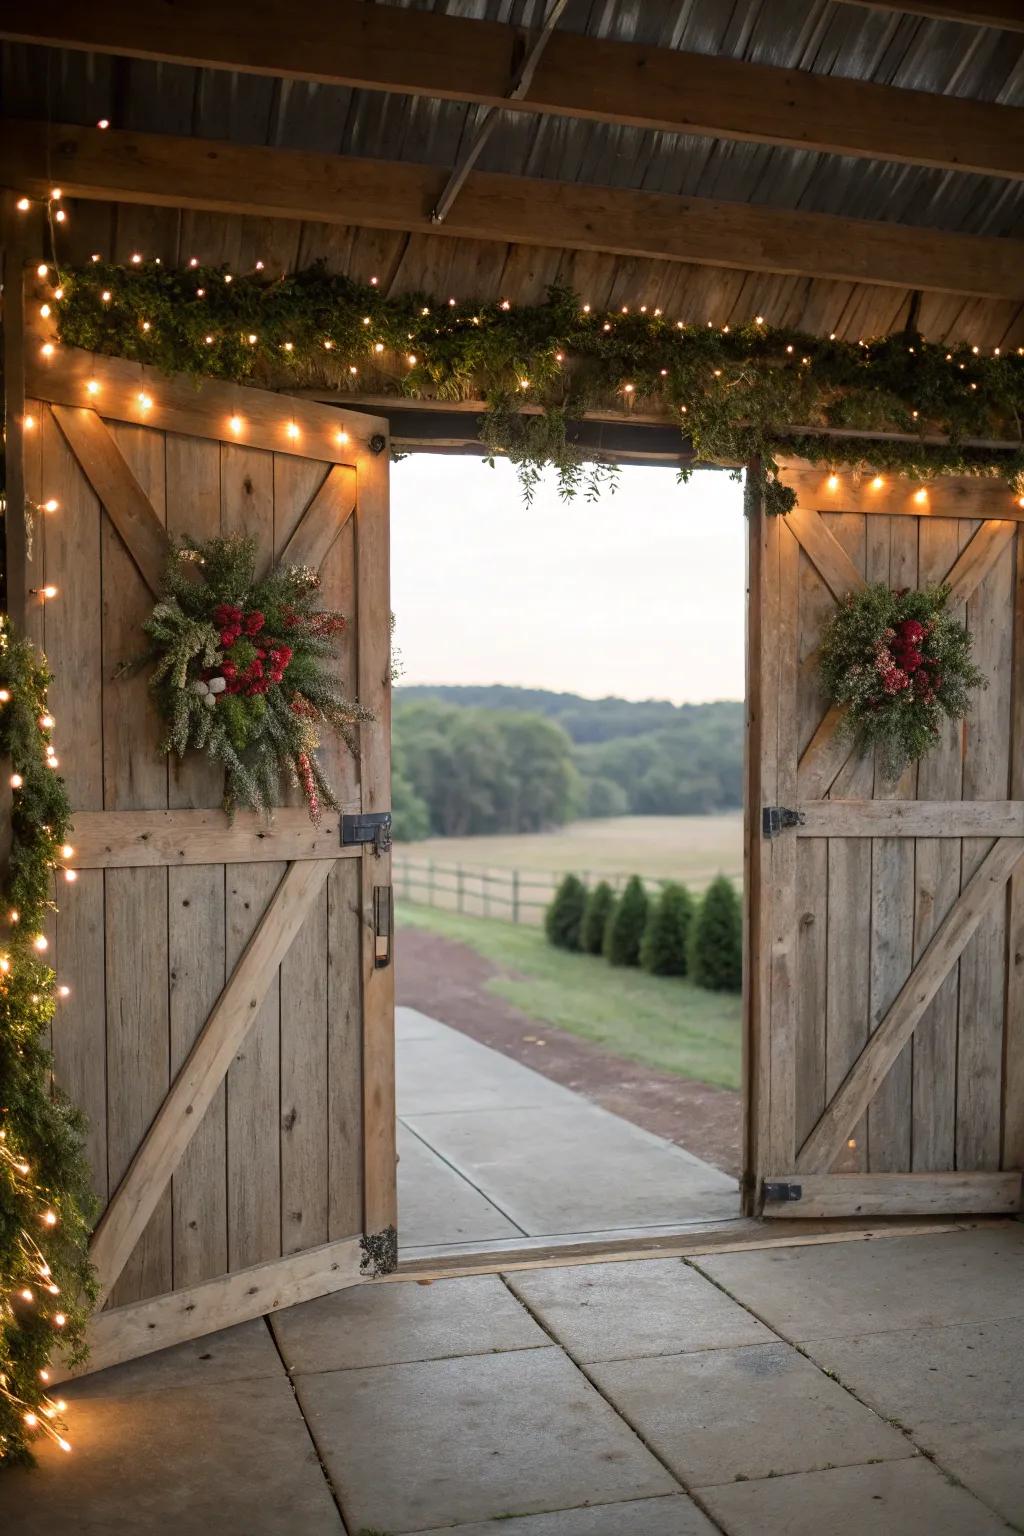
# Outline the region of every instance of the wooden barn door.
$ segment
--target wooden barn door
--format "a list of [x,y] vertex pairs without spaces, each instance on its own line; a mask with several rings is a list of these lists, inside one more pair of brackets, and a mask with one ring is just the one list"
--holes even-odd
[[[798,493],[798,506],[784,518],[754,513],[750,531],[748,830],[748,1184],[752,1208],[788,1217],[1020,1211],[1024,1159],[1024,515],[1003,485],[949,480],[919,490],[901,481],[839,478],[791,465],[783,477]],[[896,588],[946,580],[952,585],[951,610],[972,631],[975,659],[989,679],[964,724],[947,728],[936,748],[894,783],[886,780],[872,758],[853,754],[820,694],[815,656],[823,625],[843,595],[880,580]]]
[[341,608],[350,620],[339,665],[347,689],[374,712],[355,758],[338,742],[325,746],[325,764],[350,816],[375,817],[389,809],[388,457],[385,422],[253,389],[180,379],[60,347],[48,358],[31,333],[26,335],[22,450],[26,497],[58,506],[36,517],[30,556],[11,574],[10,601],[50,660],[58,753],[74,806],[75,883],[61,888],[52,945],[60,979],[72,988],[52,1034],[57,1078],[89,1119],[89,1154],[103,1211],[92,1244],[104,1308],[93,1321],[91,1369],[356,1282],[393,1265],[396,1245],[390,854],[363,842],[343,845],[337,812],[313,827],[298,795],[267,824],[245,812],[230,827],[220,807],[223,779],[204,759],[169,764],[159,747],[163,727],[149,699],[145,672],[118,673],[146,645],[141,627],[152,606],[169,540],[243,531],[256,537],[265,565],[280,557],[319,568],[325,606]]

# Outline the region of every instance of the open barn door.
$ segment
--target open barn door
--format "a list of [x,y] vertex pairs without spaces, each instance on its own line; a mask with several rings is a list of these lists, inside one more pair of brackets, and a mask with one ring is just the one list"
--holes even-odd
[[[91,1370],[341,1287],[394,1266],[396,1227],[389,837],[374,834],[390,805],[390,649],[386,422],[267,392],[179,378],[60,347],[44,356],[40,335],[26,331],[23,472],[29,502],[57,501],[58,510],[37,518],[30,558],[10,575],[11,604],[50,659],[61,762],[73,803],[76,883],[63,891],[52,937],[59,974],[72,990],[53,1039],[56,1075],[90,1120],[89,1153],[103,1210],[92,1241],[104,1308],[93,1320]],[[345,804],[347,842],[335,812],[314,828],[299,797],[267,825],[245,812],[230,825],[220,806],[223,776],[204,759],[171,766],[160,750],[163,725],[150,702],[145,673],[117,674],[140,651],[169,541],[235,531],[255,536],[267,567],[275,558],[320,569],[324,604],[347,614],[340,665],[346,690],[373,711],[354,756],[333,740],[325,748],[325,767]]]
[[[791,465],[782,478],[798,492],[797,508],[782,518],[754,511],[750,526],[748,783],[747,1180],[751,1207],[768,1215],[832,1217],[1020,1211],[1024,1132],[1024,515],[1005,487],[977,480],[936,482],[923,495],[904,481],[852,481]],[[845,593],[875,581],[903,588],[946,580],[953,587],[950,608],[972,631],[975,660],[990,680],[968,717],[896,783],[886,781],[872,759],[852,754],[818,688],[816,650],[824,622]]]

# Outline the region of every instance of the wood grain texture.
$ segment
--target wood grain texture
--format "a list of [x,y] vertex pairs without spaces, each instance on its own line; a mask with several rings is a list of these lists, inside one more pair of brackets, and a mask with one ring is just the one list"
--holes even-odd
[[166,1187],[183,1152],[235,1056],[247,1038],[269,988],[276,982],[277,970],[330,872],[330,861],[290,865],[232,971],[231,976],[188,1057],[156,1115],[93,1236],[91,1254],[98,1273],[101,1296],[109,1292]]
[[[782,460],[780,479],[797,493],[799,504],[819,511],[852,512],[890,516],[974,518],[1019,521],[1024,520],[1024,508],[1019,507],[1017,498],[1006,484],[972,477],[945,477],[919,485],[903,477],[883,477],[883,485],[876,486],[875,477],[842,475],[833,477],[821,470],[808,468],[805,462]],[[923,490],[924,501],[917,499]]]
[[885,1173],[808,1175],[796,1173],[784,1177],[802,1187],[799,1201],[765,1201],[764,1216],[768,1217],[820,1219],[838,1216],[868,1218],[920,1215],[985,1214],[1009,1215],[1023,1210],[1021,1174],[1017,1173]]
[[959,839],[965,836],[983,837],[1024,836],[1024,804],[1019,800],[985,801],[966,801],[950,799],[894,801],[829,799],[821,801],[800,801],[798,807],[805,820],[796,830],[797,838],[862,837]]
[[171,548],[165,528],[123,456],[107,426],[94,410],[69,408],[54,404],[53,414],[112,524],[117,530],[153,597],[159,596],[164,569]]
[[303,807],[282,807],[269,821],[256,813],[238,812],[230,826],[225,811],[212,809],[124,812],[85,812],[75,818],[75,863],[78,868],[123,868],[202,865],[211,862],[234,863],[358,857],[358,849],[341,847],[337,816],[329,813],[317,828]]
[[[257,15],[241,0],[212,7],[193,1],[168,16],[158,8],[130,6],[125,0],[101,0],[85,10],[71,0],[57,0],[49,6],[5,17],[2,35],[45,44],[321,82],[332,85],[471,101],[514,112],[557,114],[673,133],[697,134],[1019,178],[1024,157],[1020,112],[1009,107],[829,75],[555,30],[521,98],[508,98],[529,33],[495,21],[413,10],[401,17],[349,0],[335,0],[329,17],[306,16],[296,28],[286,7],[265,8]],[[1021,30],[1012,0],[976,10],[974,19]],[[969,6],[921,2],[901,9],[972,19]]]
[[336,465],[331,469],[319,490],[304,512],[279,557],[282,563],[300,566],[307,565],[319,570],[342,529],[355,512],[356,473],[346,466]]
[[[1008,919],[1005,1077],[1003,1093],[1003,1138],[1002,1167],[1007,1168],[1024,1168],[1024,870],[1011,876]],[[1010,793],[1024,801],[1024,537],[1018,536],[1013,601],[1013,672]]]
[[799,1172],[827,1172],[850,1131],[871,1100],[955,960],[960,957],[988,911],[1003,897],[1008,879],[1024,858],[1024,839],[1006,838],[997,841],[940,927],[900,993],[836,1093],[797,1157]]
[[617,255],[876,284],[905,289],[908,270],[920,289],[1018,301],[1024,296],[1020,241],[928,231],[890,223],[720,201],[473,171],[443,225],[431,224],[430,214],[449,176],[445,168],[246,145],[235,142],[8,119],[0,146],[0,179],[42,197],[56,178],[71,197],[409,231],[435,238],[464,238],[603,252]]
[[359,1283],[362,1252],[359,1240],[351,1237],[162,1295],[94,1315],[88,1330],[89,1358],[76,1372],[54,1368],[54,1382],[87,1375],[205,1335]]

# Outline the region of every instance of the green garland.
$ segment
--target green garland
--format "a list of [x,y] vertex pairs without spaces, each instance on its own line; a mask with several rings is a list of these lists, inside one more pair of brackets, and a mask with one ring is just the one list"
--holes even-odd
[[190,750],[201,751],[225,770],[225,808],[231,816],[238,805],[268,813],[279,801],[282,780],[301,788],[312,820],[319,825],[323,805],[341,807],[316,757],[324,725],[338,731],[354,753],[357,749],[354,727],[371,715],[347,698],[325,664],[336,655],[337,639],[347,625],[343,615],[317,607],[320,577],[311,567],[280,566],[256,581],[257,541],[237,535],[198,543],[187,539],[168,559],[161,596],[144,628],[152,644],[150,685],[167,727],[164,750],[181,758]]
[[31,1459],[30,1444],[42,1434],[66,1446],[60,1401],[47,1393],[48,1365],[55,1345],[64,1346],[71,1364],[85,1357],[84,1332],[95,1288],[86,1246],[95,1208],[83,1146],[84,1121],[51,1079],[52,1060],[47,1044],[59,994],[54,973],[44,961],[46,921],[51,910],[53,876],[70,832],[70,807],[66,790],[51,761],[52,724],[47,707],[48,669],[29,644],[12,636],[9,621],[0,617],[0,753],[13,767],[12,845],[3,887],[3,941],[0,947],[0,1466]]
[[971,690],[988,685],[986,677],[971,661],[972,637],[945,609],[951,591],[948,585],[893,591],[880,582],[847,597],[826,625],[820,645],[820,672],[824,691],[831,702],[845,710],[841,729],[862,753],[879,747],[881,770],[893,780],[937,743],[944,720],[961,721],[971,706]]
[[[516,464],[528,495],[543,465],[554,465],[563,495],[596,494],[609,470],[586,471],[583,452],[572,443],[571,424],[591,408],[612,403],[660,410],[679,426],[698,461],[741,467],[754,459],[763,464],[771,511],[786,511],[792,500],[773,478],[778,453],[791,453],[833,466],[884,468],[921,480],[942,474],[993,476],[1024,492],[1024,445],[1011,451],[965,447],[965,438],[1020,441],[1024,399],[1024,351],[985,356],[965,343],[948,348],[909,331],[859,344],[768,326],[756,316],[739,329],[686,325],[655,310],[595,312],[568,289],[553,287],[542,305],[475,304],[415,294],[394,296],[316,266],[278,279],[200,266],[174,270],[142,261],[125,267],[100,262],[59,274],[63,297],[55,304],[61,341],[96,352],[133,359],[162,369],[281,388],[308,386],[365,393],[486,400],[480,435],[491,456],[502,452]],[[827,429],[911,434],[915,441],[828,437]],[[825,435],[792,436],[782,430],[792,424],[825,430]],[[948,439],[940,446],[923,440],[935,434]]]

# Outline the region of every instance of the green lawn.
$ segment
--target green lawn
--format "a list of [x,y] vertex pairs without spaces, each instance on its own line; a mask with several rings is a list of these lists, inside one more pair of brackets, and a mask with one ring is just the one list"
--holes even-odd
[[654,977],[633,969],[613,968],[600,958],[567,953],[550,947],[538,929],[403,903],[398,911],[399,925],[415,926],[467,945],[493,964],[514,975],[497,975],[487,983],[488,989],[531,1017],[596,1042],[622,1056],[692,1079],[734,1089],[740,1087],[741,1005],[738,996],[708,993],[682,980]]

